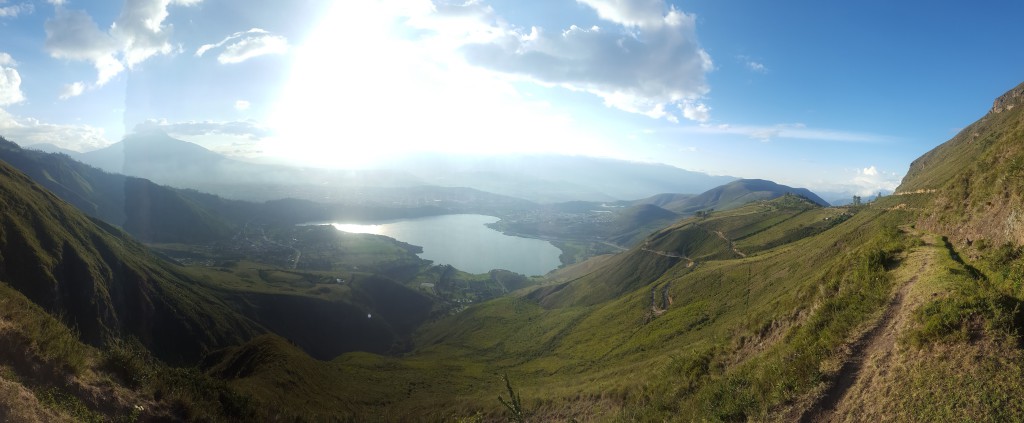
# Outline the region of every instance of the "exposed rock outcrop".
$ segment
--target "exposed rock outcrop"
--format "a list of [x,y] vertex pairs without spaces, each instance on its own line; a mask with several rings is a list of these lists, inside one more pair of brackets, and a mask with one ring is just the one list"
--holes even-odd
[[1024,102],[1024,83],[1012,89],[996,99],[991,110],[992,113],[1000,113],[1006,110],[1011,110],[1015,107],[1021,106]]

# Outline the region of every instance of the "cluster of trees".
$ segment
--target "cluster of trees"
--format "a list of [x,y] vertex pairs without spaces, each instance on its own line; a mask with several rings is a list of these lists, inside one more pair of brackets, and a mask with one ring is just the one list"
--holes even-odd
[[[860,196],[854,195],[852,198],[852,206],[856,207],[862,205],[862,199]],[[876,197],[875,200],[877,200],[881,198],[883,193],[879,192]]]

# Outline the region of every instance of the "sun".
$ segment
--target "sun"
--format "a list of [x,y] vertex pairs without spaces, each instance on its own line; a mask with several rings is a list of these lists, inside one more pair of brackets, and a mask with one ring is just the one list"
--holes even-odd
[[[386,24],[389,18],[371,2],[333,2],[329,10],[294,53],[289,79],[281,90],[268,122],[277,135],[268,153],[278,158],[309,165],[328,167],[360,168],[387,154],[387,145],[382,145],[374,134],[373,128],[378,126],[387,105],[382,96],[373,89],[383,80],[395,77],[387,74],[399,64],[388,60],[397,46]],[[355,63],[380,52],[378,61],[369,65]]]
[[289,79],[281,91],[269,120],[277,135],[265,152],[284,160],[315,166],[349,168],[367,168],[397,155],[424,151],[445,153],[484,155],[521,152],[549,152],[576,153],[596,147],[592,137],[576,127],[566,114],[552,109],[546,99],[522,93],[520,80],[467,64],[459,52],[460,35],[443,32],[459,26],[446,23],[410,35],[409,16],[417,13],[429,17],[431,2],[415,10],[394,6],[410,2],[362,1],[336,2],[295,52]]

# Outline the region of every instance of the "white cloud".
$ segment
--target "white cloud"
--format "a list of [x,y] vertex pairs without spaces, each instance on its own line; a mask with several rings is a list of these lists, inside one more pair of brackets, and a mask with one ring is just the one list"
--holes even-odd
[[29,3],[25,3],[21,4],[13,5],[10,6],[0,7],[0,18],[8,17],[12,18],[16,17],[21,14],[29,14],[33,13],[34,9],[33,5]]
[[673,120],[686,116],[680,113],[690,103],[691,115],[707,119],[706,113],[696,113],[700,99],[710,91],[704,75],[714,68],[710,57],[697,42],[695,17],[669,6],[662,0],[623,1],[601,0],[578,0],[593,9],[609,25],[585,27],[573,25],[563,30],[550,30],[538,27],[522,28],[509,25],[489,7],[477,1],[460,4],[438,4],[430,12],[410,17],[405,24],[427,32],[422,44],[445,43],[458,49],[470,64],[549,86],[556,86],[599,96],[607,106],[652,117]]
[[249,101],[243,100],[237,100],[234,105],[234,109],[241,111],[247,110],[251,107],[251,103]]
[[45,46],[51,57],[92,62],[97,71],[96,86],[101,86],[126,69],[130,69],[153,56],[171,54],[174,50],[169,40],[172,27],[163,23],[169,14],[168,5],[191,5],[199,2],[194,0],[126,0],[120,14],[107,32],[102,31],[90,15],[82,11],[69,11],[60,6],[65,2],[51,2],[58,6],[54,17],[45,22],[46,39]]
[[206,44],[200,47],[194,54],[198,57],[202,57],[207,51],[223,47],[223,51],[217,57],[218,62],[222,64],[231,64],[240,63],[249,59],[269,54],[283,54],[287,52],[289,47],[287,39],[283,36],[273,35],[261,28],[253,28],[247,31],[235,33],[214,44]]
[[11,56],[7,53],[0,52],[0,106],[8,105],[20,102],[25,99],[20,87],[21,83],[21,76],[15,67],[17,64]]
[[225,64],[229,64],[240,63],[249,59],[269,54],[283,54],[287,52],[288,46],[287,40],[283,37],[277,36],[264,35],[264,36],[243,39],[226,47],[224,51],[218,57],[218,62]]
[[851,184],[855,193],[861,196],[868,196],[876,194],[883,191],[888,192],[894,191],[898,186],[900,182],[900,176],[894,172],[888,172],[880,171],[873,165],[866,168],[858,169],[855,176],[851,179]]
[[61,6],[66,4],[68,2],[65,0],[47,0],[48,3],[55,6]]
[[769,68],[761,62],[750,57],[745,55],[738,55],[737,58],[741,63],[750,70],[755,72],[762,73],[767,73]]
[[31,118],[23,118],[15,116],[0,108],[0,133],[6,138],[23,146],[44,143],[52,144],[64,148],[77,151],[89,151],[112,144],[106,138],[103,129],[85,125],[63,125],[47,123]]
[[825,129],[808,128],[805,124],[795,123],[797,124],[784,124],[764,126],[750,125],[731,125],[727,124],[713,125],[697,125],[678,128],[680,132],[716,135],[739,135],[763,141],[769,141],[773,139],[791,139],[840,142],[883,142],[895,140],[894,138],[883,135]]
[[66,84],[63,88],[61,93],[59,96],[60,99],[64,100],[81,95],[85,89],[85,84],[82,82],[75,82],[70,84]]
[[683,116],[687,119],[703,123],[710,119],[710,108],[702,103],[690,103],[688,102],[682,106]]
[[82,11],[74,11],[58,8],[53,18],[46,21],[44,27],[46,34],[45,47],[53,57],[74,60],[94,60],[100,57],[113,56],[117,49],[117,42],[108,34],[101,31],[91,16]]
[[668,8],[663,0],[577,0],[578,3],[586,4],[595,10],[602,19],[628,26],[644,27],[657,26],[665,20],[665,13]]
[[136,125],[134,132],[141,132],[153,130],[159,130],[171,135],[188,136],[221,135],[227,135],[246,138],[253,140],[261,139],[271,135],[271,131],[254,120],[230,121],[196,121],[170,122],[164,119],[157,120],[151,119]]
[[216,152],[230,156],[239,157],[254,158],[263,155],[262,146],[273,132],[258,122],[251,120],[229,121],[192,121],[170,122],[165,119],[150,119],[135,126],[134,132],[160,131],[176,138],[195,143]]

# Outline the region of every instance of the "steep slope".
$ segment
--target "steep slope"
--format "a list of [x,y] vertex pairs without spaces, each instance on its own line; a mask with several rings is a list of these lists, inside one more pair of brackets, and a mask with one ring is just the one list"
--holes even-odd
[[666,209],[683,214],[691,214],[704,210],[726,210],[738,207],[753,201],[773,199],[789,193],[804,197],[821,206],[828,206],[828,203],[810,191],[804,188],[793,188],[766,180],[752,179],[740,179],[712,189],[692,197],[664,194],[637,201],[657,204]]
[[931,230],[949,235],[961,246],[983,239],[990,245],[999,245],[1008,242],[1024,245],[1024,213],[1020,206],[1024,201],[1024,83],[996,99],[993,106],[987,114],[951,139],[915,160],[897,190],[897,194],[911,195],[924,210],[920,223]]
[[435,302],[432,298],[391,280],[376,276],[363,276],[339,286],[310,286],[312,292],[328,293],[322,296],[277,290],[223,290],[217,294],[241,314],[260,324],[270,332],[285,338],[314,358],[321,360],[330,360],[345,352],[360,351],[382,354],[397,354],[407,352],[412,346],[411,334],[430,317]]
[[[611,300],[656,280],[670,269],[677,268],[681,271],[689,271],[697,263],[712,260],[725,260],[744,257],[751,253],[792,242],[824,231],[842,221],[834,218],[842,214],[839,210],[825,209],[801,197],[785,196],[773,200],[752,203],[740,208],[715,214],[708,218],[691,217],[655,232],[629,251],[606,259],[599,268],[575,280],[535,291],[529,296],[546,307],[562,307],[576,305],[591,305]],[[737,240],[751,249],[745,253],[736,247]]]
[[94,345],[103,345],[110,337],[134,336],[164,359],[173,362],[193,361],[210,349],[242,342],[260,331],[257,325],[233,312],[228,305],[198,286],[172,266],[153,257],[146,249],[112,226],[89,219],[6,163],[0,163],[0,271],[0,280],[10,285],[52,314],[57,315],[80,333],[83,340]]
[[226,201],[192,192],[179,190],[157,185],[147,180],[108,173],[79,162],[63,154],[51,154],[20,148],[14,143],[0,137],[0,159],[26,173],[35,181],[87,214],[124,229],[136,237],[150,242],[208,242],[229,235],[236,221],[242,220],[253,212],[242,211],[253,204]]
[[204,207],[176,190],[155,184],[147,180],[138,178],[126,178],[124,184],[126,217],[122,227],[135,237],[145,241],[158,242],[199,243],[223,239],[231,235],[241,219],[235,219],[231,222],[215,210]]
[[648,235],[653,231],[666,226],[679,219],[680,215],[652,204],[640,204],[617,212],[614,220],[606,227],[608,231],[606,236],[612,243],[625,246],[631,246]]
[[[85,216],[6,163],[0,164],[0,279],[78,331],[85,342],[100,346],[114,338],[136,337],[157,356],[171,363],[193,363],[211,349],[239,344],[260,333],[273,332],[290,339],[318,359],[329,359],[348,351],[361,350],[379,353],[397,353],[409,349],[411,333],[431,315],[433,300],[416,291],[382,277],[364,276],[343,286],[301,285],[309,291],[298,291],[292,286],[279,287],[256,285],[218,269],[186,268],[161,260],[117,228]],[[148,216],[166,216],[165,222],[129,222],[125,225],[144,231],[146,227],[177,224],[175,202],[163,203],[144,190],[168,191],[147,181],[129,177],[127,184],[140,183],[142,194],[128,196],[148,203],[144,205],[158,209]]]
[[680,215],[652,204],[641,204],[629,206],[606,206],[599,203],[580,201],[542,205],[521,215],[505,212],[512,215],[492,225],[497,230],[523,236],[563,241],[588,242],[609,244],[615,248],[622,248],[616,246],[631,246],[650,233],[668,225],[679,219]]
[[632,204],[652,204],[664,208],[676,208],[680,202],[681,202],[697,195],[695,194],[662,193],[664,194],[659,194],[643,199],[633,201]]

